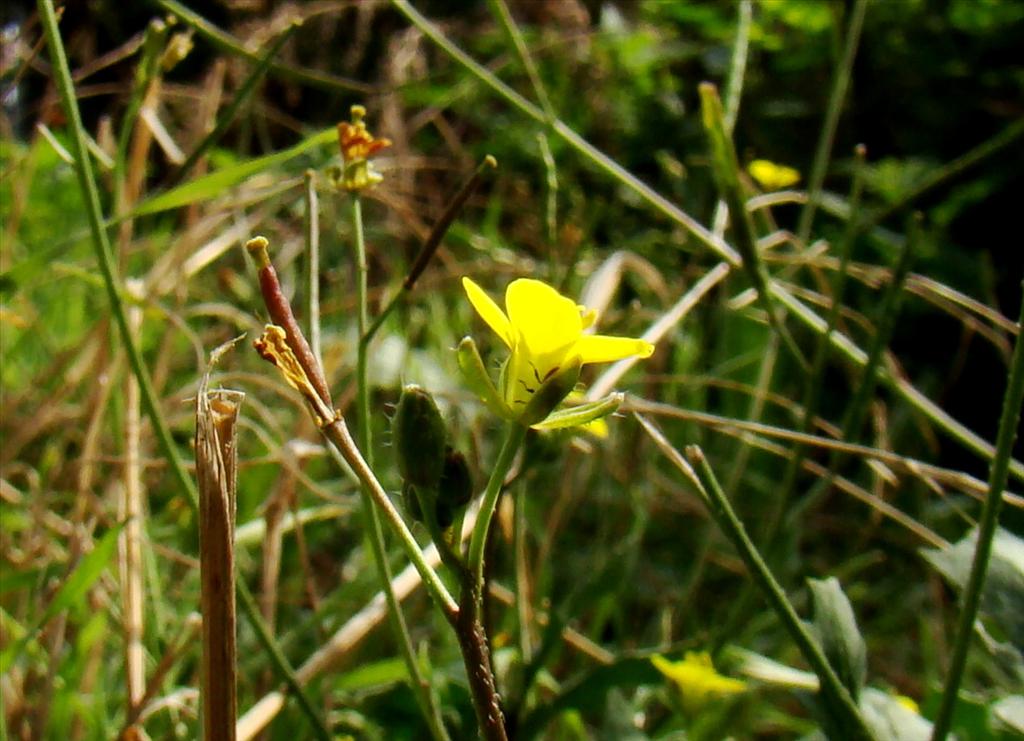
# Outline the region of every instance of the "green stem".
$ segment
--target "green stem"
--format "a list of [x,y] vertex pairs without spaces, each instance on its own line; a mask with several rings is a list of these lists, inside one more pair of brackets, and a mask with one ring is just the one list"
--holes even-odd
[[[838,323],[848,277],[848,267],[856,239],[856,231],[864,180],[866,149],[861,145],[855,149],[855,164],[849,200],[850,214],[839,248],[839,264],[833,280],[831,303],[826,318],[826,330],[818,339],[812,360],[811,370],[806,381],[802,402],[803,411],[799,430],[803,433],[810,432],[817,412],[823,383],[825,364],[828,357],[829,341]],[[794,447],[785,472],[779,496],[774,499],[763,527],[762,545],[769,546],[774,539],[778,524],[792,495],[804,459],[805,447],[798,442]]]
[[[365,482],[361,488],[364,514],[368,528],[367,536],[387,603],[389,616],[409,675],[410,683],[420,709],[433,737],[439,741],[449,739],[430,685],[421,672],[403,612],[391,584],[392,576],[387,559],[381,522],[368,486]],[[368,268],[360,196],[358,192],[352,196],[352,214],[355,239],[355,253],[357,273],[357,316],[359,337],[365,336],[368,325]],[[374,459],[367,364],[367,345],[361,341],[357,347],[356,377],[360,443],[367,467],[373,469]]]
[[[74,88],[54,10],[52,0],[38,0],[37,5],[40,18],[50,51],[53,73],[64,110],[69,122],[71,151],[75,158],[76,173],[85,203],[94,247],[119,334],[140,389],[143,406],[150,419],[160,450],[169,463],[171,472],[194,512],[198,513],[198,496],[194,481],[188,474],[160,408],[146,367],[127,320],[121,286],[107,232],[104,227],[99,194],[86,150],[84,132]],[[322,720],[312,709],[312,704],[299,685],[295,684],[293,689],[314,728],[324,729]],[[276,672],[285,681],[293,671],[279,648],[269,653]],[[247,617],[254,626],[266,627],[257,609],[243,598],[242,605]],[[277,646],[271,635],[269,644]]]
[[[177,17],[203,37],[215,48],[225,53],[255,62],[259,62],[259,55],[250,51],[237,39],[208,21],[176,0],[153,0],[155,4],[165,11]],[[279,77],[329,91],[357,92],[370,95],[376,91],[373,87],[364,83],[340,77],[315,70],[275,62],[270,64],[270,69]]]
[[743,261],[743,267],[757,292],[757,296],[765,311],[770,325],[783,341],[802,370],[806,372],[809,367],[803,354],[784,324],[784,315],[779,309],[769,289],[770,277],[758,251],[756,232],[751,214],[747,208],[743,191],[739,178],[739,166],[734,144],[726,129],[721,101],[714,85],[706,82],[699,86],[703,124],[708,140],[713,174],[722,200],[727,204],[733,235]]
[[[298,680],[296,673],[287,660],[265,622],[259,620],[252,623],[258,638],[264,648],[274,659],[274,663],[283,668],[281,673],[286,685],[295,696],[301,708],[312,722],[313,729],[317,738],[323,741],[332,741],[332,736],[324,724],[319,720],[319,716]],[[259,615],[259,608],[243,577],[236,578],[236,591],[247,615]]]
[[458,615],[458,605],[423,554],[418,543],[373,472],[368,466],[342,417],[338,417],[321,427],[321,432],[331,444],[329,450],[339,464],[348,466],[364,488],[369,490],[374,503],[379,509],[397,537],[402,548],[422,578],[426,588],[448,622],[454,625]]
[[283,31],[279,34],[239,88],[231,102],[220,116],[213,130],[209,132],[187,158],[173,177],[178,181],[184,181],[191,170],[215,143],[221,138],[252,94],[269,69],[274,59],[283,46],[301,25],[298,21],[294,21]]
[[985,578],[1003,499],[1002,494],[1007,484],[1009,463],[1024,400],[1024,300],[1022,300],[1016,341],[1012,358],[997,438],[996,453],[990,472],[987,495],[983,507],[971,571],[963,595],[963,603],[953,655],[939,710],[933,728],[932,741],[944,741],[949,730],[968,651],[973,633]]
[[[858,442],[871,398],[882,375],[881,361],[898,317],[906,279],[908,275],[910,262],[917,248],[920,235],[920,214],[915,214],[908,223],[907,236],[901,247],[890,281],[882,298],[876,321],[876,328],[869,347],[867,358],[852,399],[845,410],[840,426],[842,440],[851,443]],[[794,508],[793,516],[797,517],[815,504],[828,490],[838,472],[844,453],[838,449],[832,449],[827,466],[828,476],[819,479]]]
[[468,567],[475,587],[482,595],[483,585],[484,553],[491,523],[505,479],[528,429],[516,422],[509,422],[507,429],[506,436],[492,471],[483,495],[481,506],[471,537],[468,555]]
[[460,187],[449,202],[424,241],[399,289],[365,332],[361,333],[361,344],[368,345],[392,312],[413,288],[432,258],[452,223],[461,212],[469,198],[480,186],[486,173],[497,168],[497,160],[491,155],[485,155],[473,173]]
[[687,455],[698,468],[692,477],[712,516],[739,553],[749,572],[803,655],[819,679],[822,697],[834,713],[842,718],[844,725],[851,733],[853,738],[869,740],[874,738],[853,699],[836,674],[820,647],[798,615],[743,526],[724,493],[702,450],[697,446],[688,446]]
[[846,36],[843,56],[836,70],[824,121],[817,145],[808,184],[808,199],[800,215],[797,230],[799,244],[806,244],[811,232],[816,206],[824,181],[839,119],[848,87],[865,17],[868,0],[857,0],[852,13]]

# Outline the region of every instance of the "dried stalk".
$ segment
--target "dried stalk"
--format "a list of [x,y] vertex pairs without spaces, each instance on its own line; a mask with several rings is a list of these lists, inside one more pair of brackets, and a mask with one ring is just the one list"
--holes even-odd
[[[239,408],[244,396],[241,392],[226,390],[208,391],[209,369],[202,380],[197,399],[196,422],[196,473],[199,491],[200,555],[202,626],[202,709],[203,737],[208,741],[235,741],[237,707],[236,684],[236,633],[234,555],[233,548],[235,521],[237,457],[235,433]],[[211,367],[217,356],[215,351]]]
[[[144,596],[142,554],[141,546],[142,530],[141,421],[141,403],[138,383],[133,375],[126,377],[125,447],[124,479],[119,506],[119,516],[125,524],[119,538],[119,565],[120,569],[126,675],[127,711],[131,715],[145,693],[145,660],[142,640],[144,624],[143,606]],[[142,320],[142,310],[138,305],[128,308],[128,321],[133,332],[138,333]]]

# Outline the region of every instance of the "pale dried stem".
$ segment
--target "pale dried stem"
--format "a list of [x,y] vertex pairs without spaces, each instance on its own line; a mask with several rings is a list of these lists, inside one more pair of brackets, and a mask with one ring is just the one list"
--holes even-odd
[[[124,479],[118,508],[119,520],[125,523],[119,537],[118,546],[124,640],[127,713],[131,714],[145,693],[145,659],[143,643],[144,617],[143,612],[144,596],[142,553],[142,477],[141,454],[141,406],[140,391],[136,378],[130,374],[125,380],[125,458],[123,470]],[[138,334],[142,320],[142,310],[135,304],[128,309],[128,321],[133,333]]]

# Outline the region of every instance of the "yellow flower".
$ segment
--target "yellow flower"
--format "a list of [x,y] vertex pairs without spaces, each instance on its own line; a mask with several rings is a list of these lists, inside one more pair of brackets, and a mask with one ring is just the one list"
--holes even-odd
[[539,411],[539,418],[522,420],[527,424],[540,423],[573,388],[580,365],[584,364],[610,362],[632,356],[649,357],[655,348],[645,340],[583,333],[595,322],[596,314],[577,304],[540,280],[518,279],[509,284],[506,291],[504,312],[471,278],[463,277],[463,285],[470,301],[481,318],[495,331],[511,352],[503,368],[500,383],[500,399],[512,417],[522,418],[538,391],[552,389],[551,403]]
[[340,186],[349,191],[363,190],[380,182],[382,177],[369,162],[369,158],[382,149],[391,146],[391,140],[384,138],[376,138],[369,132],[363,119],[366,114],[365,107],[355,104],[351,109],[351,122],[340,122],[337,127],[340,146],[344,162],[344,167],[338,179]]
[[796,169],[766,160],[759,159],[751,162],[747,169],[750,175],[767,191],[775,191],[786,188],[795,184],[800,181],[800,174]]
[[678,692],[685,713],[692,716],[696,714],[712,701],[742,693],[746,690],[746,682],[721,675],[714,668],[710,655],[705,652],[687,652],[682,661],[673,662],[659,655],[652,656],[651,661],[655,668],[673,683]]

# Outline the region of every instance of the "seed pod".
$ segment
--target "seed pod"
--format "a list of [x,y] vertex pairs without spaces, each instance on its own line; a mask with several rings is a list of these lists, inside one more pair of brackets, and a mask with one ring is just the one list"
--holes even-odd
[[432,491],[436,489],[441,478],[444,466],[446,429],[440,413],[431,395],[419,386],[407,385],[403,389],[392,425],[392,439],[398,458],[399,469],[404,480],[424,491]]

